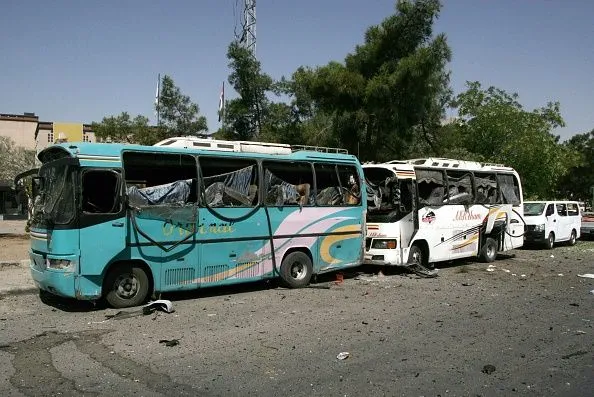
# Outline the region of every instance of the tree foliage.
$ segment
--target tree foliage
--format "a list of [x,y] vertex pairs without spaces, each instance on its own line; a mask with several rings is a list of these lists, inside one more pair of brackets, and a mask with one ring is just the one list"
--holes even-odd
[[[274,84],[273,79],[261,71],[260,63],[247,48],[234,41],[229,46],[227,54],[231,71],[228,81],[233,88],[240,96],[226,102],[224,118],[223,136],[230,139],[245,140],[255,139],[267,126],[271,103],[266,94],[273,90]],[[274,110],[282,104],[277,104]]]
[[379,25],[370,27],[365,34],[365,41],[341,62],[334,61],[317,68],[301,67],[294,73],[288,87],[297,118],[304,124],[322,119],[331,122],[330,128],[316,136],[316,143],[346,147],[350,152],[359,153],[362,159],[385,160],[406,155],[408,145],[418,134],[432,146],[439,122],[443,115],[443,105],[449,97],[449,75],[445,68],[451,54],[444,35],[433,36],[433,23],[440,10],[439,0],[427,0],[407,1],[403,0],[396,3],[396,13],[388,17]]
[[208,130],[206,118],[199,115],[199,108],[198,104],[192,102],[189,96],[182,94],[181,89],[175,85],[173,80],[170,76],[165,75],[162,80],[161,88],[158,103],[155,107],[159,115],[162,139],[177,136],[196,136],[200,135]]
[[452,157],[498,163],[503,163],[516,169],[521,176],[526,197],[535,198],[551,198],[556,196],[557,182],[576,161],[576,157],[571,149],[558,143],[559,137],[552,133],[553,129],[565,125],[560,113],[559,103],[549,103],[544,107],[530,111],[525,110],[519,102],[517,94],[510,94],[503,90],[493,87],[484,89],[479,82],[468,82],[466,91],[458,95],[452,103],[458,109],[459,119],[443,131],[440,144],[443,154]]
[[592,189],[594,189],[594,129],[588,133],[578,134],[569,139],[564,145],[569,151],[575,154],[574,166],[570,168],[565,176],[559,181],[558,190],[561,196],[580,200],[587,201],[594,206],[594,199]]
[[17,146],[13,140],[5,136],[0,136],[0,181],[12,185],[15,177],[19,174],[35,167],[35,150],[28,150],[22,147]]
[[128,143],[135,143],[145,145],[151,145],[159,141],[161,136],[158,130],[154,127],[149,126],[149,119],[141,115],[137,115],[133,119],[127,112],[123,112],[116,116],[112,116],[104,117],[101,122],[96,122],[92,124],[92,129],[97,139],[101,141],[106,141]]

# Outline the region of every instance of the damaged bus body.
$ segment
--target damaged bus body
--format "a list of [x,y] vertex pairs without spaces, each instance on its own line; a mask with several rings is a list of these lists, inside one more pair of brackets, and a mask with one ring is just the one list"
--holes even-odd
[[34,182],[34,211],[32,219],[30,256],[32,277],[40,289],[56,295],[94,301],[104,296],[109,304],[118,308],[140,305],[150,296],[169,291],[179,291],[279,277],[288,287],[301,287],[308,284],[312,275],[359,265],[364,255],[364,225],[367,199],[362,168],[356,157],[340,152],[301,150],[285,145],[279,145],[271,151],[268,143],[260,151],[256,142],[244,150],[237,146],[197,148],[89,143],[66,143],[49,147],[38,154],[42,165]]
[[523,246],[523,214],[522,191],[519,176],[513,169],[501,165],[437,158],[430,158],[363,165],[368,192],[367,234],[365,260],[366,264],[408,266],[426,272],[428,264],[460,258],[476,256],[487,262],[493,261],[498,253]]

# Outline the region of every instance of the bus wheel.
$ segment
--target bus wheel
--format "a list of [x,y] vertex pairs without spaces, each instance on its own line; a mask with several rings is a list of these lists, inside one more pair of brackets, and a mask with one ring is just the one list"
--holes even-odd
[[497,244],[496,240],[490,237],[487,237],[482,247],[480,252],[480,256],[481,260],[488,263],[492,262],[496,259],[497,253]]
[[313,270],[312,262],[308,255],[300,251],[294,251],[287,255],[282,261],[280,269],[280,276],[284,284],[291,288],[300,288],[308,285],[312,276]]
[[554,247],[554,243],[555,239],[553,232],[550,232],[545,242],[545,246],[547,249],[551,249]]
[[110,305],[115,308],[123,308],[137,306],[143,303],[147,297],[149,289],[149,280],[147,274],[142,268],[135,266],[122,264],[114,266],[109,272],[106,278],[105,285],[105,298]]
[[417,265],[426,266],[426,262],[423,254],[423,250],[416,244],[410,247],[409,254],[408,264],[411,265]]
[[571,235],[569,241],[569,245],[572,246],[576,244],[577,234],[575,230],[572,230]]

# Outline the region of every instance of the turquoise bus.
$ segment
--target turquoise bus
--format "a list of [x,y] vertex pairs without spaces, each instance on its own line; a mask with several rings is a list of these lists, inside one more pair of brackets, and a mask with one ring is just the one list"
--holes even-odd
[[33,214],[31,220],[30,270],[34,281],[40,290],[59,296],[93,301],[103,298],[114,308],[137,306],[162,293],[247,282],[277,277],[288,287],[296,288],[308,285],[313,275],[359,265],[363,259],[365,244],[366,189],[361,165],[355,156],[325,148],[298,147],[252,142],[236,142],[194,138],[181,141],[173,139],[151,146],[104,143],[63,143],[50,146],[37,155],[42,164],[33,180]]

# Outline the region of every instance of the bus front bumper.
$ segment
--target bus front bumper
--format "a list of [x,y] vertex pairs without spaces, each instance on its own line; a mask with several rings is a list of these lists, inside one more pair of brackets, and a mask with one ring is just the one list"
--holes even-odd
[[371,248],[365,252],[364,259],[363,263],[370,265],[393,266],[399,266],[403,265],[399,249],[375,249]]
[[79,275],[78,262],[78,256],[73,255],[59,256],[43,254],[30,251],[30,270],[32,278],[36,285],[39,289],[61,297],[83,300],[95,300],[101,298],[101,292],[100,277],[84,277]]
[[38,253],[30,252],[30,269],[32,278],[36,285],[41,290],[46,291],[58,296],[71,298],[75,298],[75,271],[71,269],[52,269],[48,267],[46,257]]

